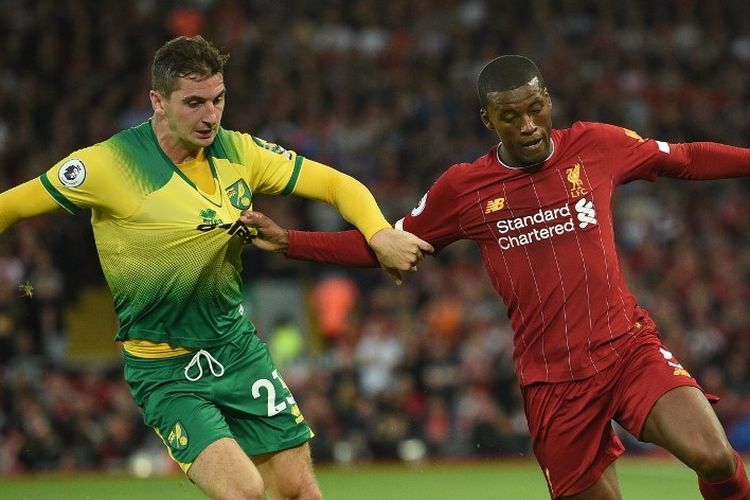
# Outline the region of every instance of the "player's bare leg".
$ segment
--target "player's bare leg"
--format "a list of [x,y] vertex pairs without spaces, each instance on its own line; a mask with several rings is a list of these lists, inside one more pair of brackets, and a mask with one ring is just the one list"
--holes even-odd
[[622,500],[615,468],[615,463],[613,462],[592,486],[576,495],[561,497],[565,499],[578,500]]
[[719,490],[735,492],[730,494],[704,491],[704,488],[714,489],[711,484],[701,484],[701,490],[706,498],[750,498],[750,490],[743,466],[738,466],[737,458],[716,415],[702,392],[694,387],[678,387],[668,392],[659,399],[649,414],[643,429],[641,439],[658,445],[666,449],[696,472],[702,481],[716,485],[723,482],[725,486],[719,486]]
[[242,450],[235,440],[228,438],[222,438],[212,443],[200,453],[188,471],[189,478],[205,493],[212,499],[241,500],[264,500],[264,484],[260,473],[248,456]]
[[310,450],[308,442],[299,446],[276,453],[272,453],[251,457],[261,474],[269,492],[274,500],[319,500],[323,498],[314,475]]

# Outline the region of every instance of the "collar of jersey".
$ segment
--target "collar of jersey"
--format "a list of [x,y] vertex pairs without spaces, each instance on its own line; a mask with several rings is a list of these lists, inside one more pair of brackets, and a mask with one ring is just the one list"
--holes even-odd
[[518,171],[521,170],[526,170],[530,168],[541,164],[547,161],[554,155],[555,149],[555,143],[553,138],[550,138],[551,145],[551,149],[550,153],[548,157],[541,161],[534,164],[521,167],[517,166],[511,166],[504,163],[501,159],[499,153],[502,142],[498,143],[496,150],[496,158],[499,163],[504,167],[509,169]]
[[160,153],[162,157],[172,170],[175,173],[205,199],[215,206],[221,207],[223,203],[223,199],[221,185],[212,157],[209,152],[208,148],[204,148],[204,153],[209,164],[213,178],[217,185],[217,189],[213,196],[210,196],[200,190],[174,163],[166,154],[161,147],[155,135],[151,121],[149,120],[149,134],[156,148]]

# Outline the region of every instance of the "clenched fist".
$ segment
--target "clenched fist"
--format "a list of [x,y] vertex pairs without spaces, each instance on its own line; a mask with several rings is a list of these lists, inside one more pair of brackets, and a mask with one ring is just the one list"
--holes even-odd
[[425,255],[433,253],[434,249],[429,243],[408,232],[387,228],[378,232],[371,238],[369,243],[384,270],[399,286],[403,281],[401,272],[411,272],[416,271],[416,264],[423,259]]

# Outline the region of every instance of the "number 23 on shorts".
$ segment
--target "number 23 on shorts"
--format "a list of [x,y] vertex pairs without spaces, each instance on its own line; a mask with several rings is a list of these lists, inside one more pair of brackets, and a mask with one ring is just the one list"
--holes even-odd
[[276,387],[272,381],[266,378],[262,378],[257,380],[252,384],[251,391],[253,398],[258,399],[265,397],[267,402],[267,416],[270,417],[282,412],[289,406],[291,407],[291,412],[297,418],[297,423],[301,422],[303,418],[296,402],[283,379],[279,374],[277,369],[274,369],[271,376],[280,383],[283,390],[283,393],[288,395],[277,402],[277,394]]

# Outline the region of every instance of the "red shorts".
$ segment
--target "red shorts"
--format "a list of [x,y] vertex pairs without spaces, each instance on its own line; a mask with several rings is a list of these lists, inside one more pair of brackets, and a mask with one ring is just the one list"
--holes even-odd
[[[593,485],[609,465],[625,451],[611,424],[612,418],[634,436],[640,438],[643,426],[653,406],[662,395],[676,387],[691,386],[702,389],[661,342],[652,325],[646,325],[627,347],[626,352],[611,365],[590,378],[569,382],[532,384],[522,388],[526,413],[534,452],[545,476],[552,498],[577,494]],[[718,398],[707,393],[707,398],[714,403]]]

